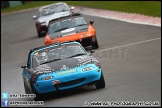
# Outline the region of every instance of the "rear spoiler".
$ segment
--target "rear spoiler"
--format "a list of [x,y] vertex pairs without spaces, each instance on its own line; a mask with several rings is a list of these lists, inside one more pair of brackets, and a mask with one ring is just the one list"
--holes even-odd
[[83,16],[83,14],[77,13],[73,13],[70,15],[61,17],[54,19],[53,19],[49,21],[49,24],[54,22],[60,20],[67,18],[69,18],[79,16]]

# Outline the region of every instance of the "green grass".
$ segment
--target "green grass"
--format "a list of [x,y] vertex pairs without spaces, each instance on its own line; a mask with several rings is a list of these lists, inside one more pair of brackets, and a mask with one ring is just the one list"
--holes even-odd
[[15,7],[2,9],[1,12],[2,13],[7,13],[20,10],[31,8],[37,7],[50,4],[55,2],[53,1],[32,1],[34,2],[29,2],[25,4]]
[[[102,9],[110,10],[121,11],[121,12],[136,13],[146,15],[157,17],[161,17],[161,2],[159,1],[62,1],[65,2],[69,5],[78,6],[82,6],[86,7]],[[46,5],[57,2],[59,1],[33,1],[35,2],[30,2],[23,5],[11,8],[8,8],[1,10],[1,13],[5,13],[19,10],[24,9],[36,7]]]

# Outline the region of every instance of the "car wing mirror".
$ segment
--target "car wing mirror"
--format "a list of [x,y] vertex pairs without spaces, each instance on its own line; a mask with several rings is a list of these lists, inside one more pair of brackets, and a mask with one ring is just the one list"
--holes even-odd
[[70,10],[74,10],[76,8],[74,7],[70,7]]
[[31,18],[36,19],[38,17],[35,15]]
[[94,21],[90,21],[90,24],[93,25]]
[[90,53],[94,53],[96,51],[94,50],[90,50]]
[[94,52],[95,54],[95,50],[90,50],[90,54],[91,56]]

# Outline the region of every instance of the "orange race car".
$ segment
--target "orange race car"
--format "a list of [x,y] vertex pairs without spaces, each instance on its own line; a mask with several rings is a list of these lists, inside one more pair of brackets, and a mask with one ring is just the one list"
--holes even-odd
[[48,26],[48,30],[44,40],[45,45],[47,45],[58,42],[72,41],[76,41],[81,43],[84,47],[91,45],[92,45],[92,48],[95,49],[99,47],[98,44],[96,36],[96,31],[94,27],[93,26],[94,21],[90,21],[89,24],[87,23],[82,14],[74,13],[76,14],[72,13],[74,14],[67,16],[58,18],[50,21]]

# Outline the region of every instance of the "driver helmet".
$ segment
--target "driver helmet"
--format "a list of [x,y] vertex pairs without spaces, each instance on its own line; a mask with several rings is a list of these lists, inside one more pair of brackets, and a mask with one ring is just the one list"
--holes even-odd
[[38,60],[43,61],[47,61],[47,56],[46,52],[43,52],[39,55]]

